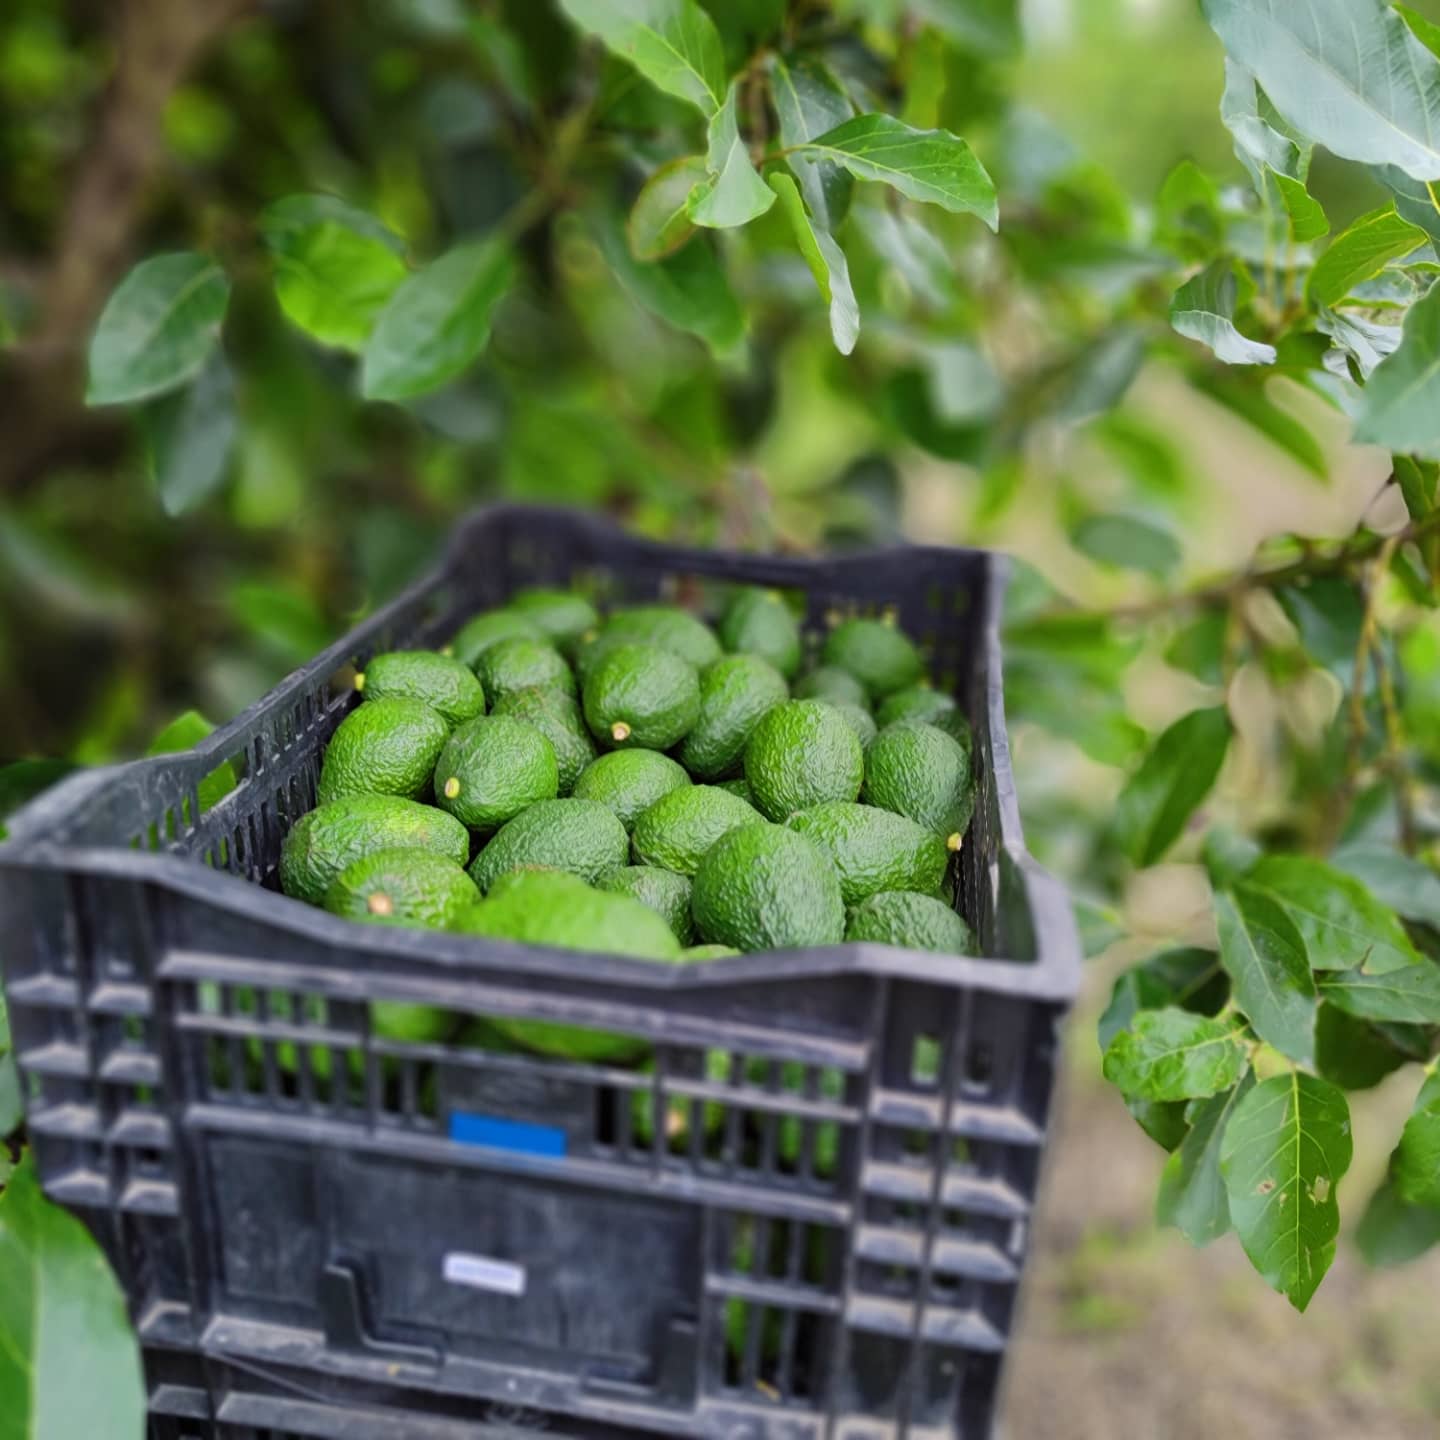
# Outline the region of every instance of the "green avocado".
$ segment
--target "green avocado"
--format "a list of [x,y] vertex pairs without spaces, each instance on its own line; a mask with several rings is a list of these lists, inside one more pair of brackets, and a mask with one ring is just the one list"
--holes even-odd
[[317,790],[320,805],[353,794],[389,794],[411,799],[428,797],[435,763],[450,736],[450,727],[439,713],[421,701],[406,696],[364,702],[341,722],[326,748]]
[[659,799],[673,790],[690,786],[692,782],[684,768],[673,759],[654,750],[618,750],[600,756],[583,771],[574,788],[574,797],[598,801],[613,810],[629,833],[641,814]]
[[903,720],[913,720],[928,723],[936,723],[940,717],[957,710],[957,703],[952,696],[926,686],[915,686],[894,692],[882,702],[876,712],[876,723],[882,728]]
[[665,650],[685,660],[698,672],[719,658],[722,653],[720,642],[708,625],[686,611],[670,606],[656,604],[626,608],[613,613],[593,638],[581,647],[577,660],[583,679],[594,667],[594,662],[617,645],[641,644]]
[[793,698],[827,700],[837,704],[849,704],[868,710],[869,704],[864,685],[846,670],[831,666],[820,666],[799,679],[793,687]]
[[539,728],[509,714],[475,718],[460,728],[444,747],[433,770],[436,803],[470,827],[479,831],[493,830],[538,801],[556,798],[559,789],[558,766],[554,747]]
[[681,952],[680,959],[686,962],[726,958],[739,955],[741,952],[729,946],[714,944],[703,944],[688,947]]
[[868,897],[849,913],[845,938],[849,941],[871,941],[905,948],[959,955],[975,954],[974,934],[962,917],[938,899],[912,892],[879,892]]
[[736,827],[757,822],[763,817],[742,799],[714,786],[689,786],[669,792],[644,812],[634,826],[632,845],[637,861],[688,876],[694,875],[705,853],[726,833]]
[[572,696],[576,694],[575,678],[561,653],[549,642],[512,638],[499,641],[486,649],[477,662],[476,671],[492,708],[508,693],[528,688],[554,688]]
[[697,929],[705,943],[730,945],[744,952],[836,944],[844,938],[845,916],[839,878],[829,859],[807,837],[783,827],[762,822],[733,829],[708,850],[695,874],[691,908]]
[[469,667],[454,658],[430,651],[396,651],[375,656],[355,679],[355,687],[367,701],[400,696],[422,701],[436,711],[453,727],[485,712],[485,696],[482,686]]
[[324,907],[333,913],[353,919],[445,929],[449,927],[459,912],[480,901],[478,888],[456,861],[432,851],[410,848],[392,848],[372,852],[352,862],[334,879],[325,894]]
[[517,611],[509,609],[498,609],[484,612],[470,619],[456,635],[450,647],[456,659],[474,669],[487,649],[503,640],[521,638],[539,642],[547,637],[532,620]]
[[710,665],[700,679],[700,715],[679,749],[679,759],[696,780],[716,780],[733,774],[742,767],[744,748],[760,719],[776,706],[788,700],[788,687],[782,674],[767,661],[755,655],[743,654],[723,658]]
[[719,637],[727,651],[738,654],[753,654],[767,661],[787,680],[794,677],[801,661],[801,635],[797,620],[782,596],[773,591],[747,587],[737,592],[727,606],[718,628]]
[[580,775],[595,759],[596,748],[587,729],[578,703],[562,690],[530,688],[510,692],[501,698],[492,712],[497,716],[510,716],[531,725],[545,736],[554,749],[558,772],[558,796],[569,796]]
[[597,802],[575,798],[547,799],[531,805],[502,826],[470,865],[469,873],[483,892],[488,892],[498,878],[510,871],[537,868],[568,872],[591,884],[603,871],[626,863],[630,839],[613,811]]
[[665,751],[685,737],[696,723],[700,708],[700,686],[693,666],[671,652],[647,645],[625,645],[610,651],[589,676],[584,685],[583,708],[590,730],[604,745]]
[[682,945],[688,945],[694,937],[690,906],[691,883],[688,878],[673,872],[649,866],[621,866],[606,871],[596,880],[596,888],[602,891],[629,895],[650,907],[665,919]]
[[868,710],[862,706],[849,702],[830,702],[846,721],[860,742],[863,750],[868,746],[878,732],[878,726]]
[[967,754],[957,741],[933,725],[904,720],[880,732],[865,754],[865,783],[861,798],[869,805],[903,815],[943,836],[951,850],[959,850],[974,807],[974,794]]
[[898,814],[856,803],[830,802],[793,814],[786,824],[809,839],[835,864],[845,905],[853,905],[879,891],[935,892],[945,875],[950,856],[944,840],[934,832]]
[[855,801],[864,776],[865,759],[861,744],[844,716],[831,704],[817,700],[790,701],[769,711],[758,723],[744,752],[744,770],[758,809],[770,820],[782,822],[792,813],[831,800]]
[[872,619],[856,618],[841,622],[827,637],[822,652],[823,664],[848,671],[862,684],[870,697],[877,700],[916,684],[924,672],[923,660],[911,640],[894,625]]
[[399,797],[367,794],[349,796],[316,808],[299,818],[286,837],[281,850],[280,879],[284,894],[319,905],[334,879],[353,862],[376,851],[408,847],[435,853],[463,866],[469,857],[470,837],[462,823],[439,809]]
[[562,590],[542,587],[531,587],[517,592],[509,602],[511,608],[536,625],[548,640],[565,654],[572,654],[584,635],[596,628],[600,622],[598,614],[592,604],[582,596]]

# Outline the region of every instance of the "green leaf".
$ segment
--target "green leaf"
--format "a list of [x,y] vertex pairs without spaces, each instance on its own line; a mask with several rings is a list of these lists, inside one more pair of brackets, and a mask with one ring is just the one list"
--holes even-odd
[[1128,1028],[1117,1034],[1104,1054],[1104,1077],[1129,1097],[1165,1102],[1209,1097],[1235,1085],[1247,1061],[1240,1028],[1233,1021],[1199,1016],[1178,1008],[1139,1011]]
[[1218,188],[1212,178],[1191,160],[1185,159],[1178,163],[1163,182],[1156,204],[1156,234],[1172,247],[1194,258],[1207,258],[1221,243],[1224,230],[1224,222]]
[[1209,611],[1178,631],[1167,645],[1164,655],[1166,663],[1193,676],[1205,684],[1219,685],[1223,678],[1223,665],[1227,627],[1226,614],[1222,611]]
[[1232,58],[1252,72],[1277,109],[1296,130],[1343,158],[1374,164],[1394,164],[1418,179],[1440,179],[1440,65],[1382,0],[1203,0],[1204,12]]
[[[1085,957],[1090,958],[1101,953],[1129,933],[1121,913],[1114,907],[1081,895],[1072,896],[1072,905]],[[1115,1028],[1122,1028],[1128,1018]]]
[[1231,1218],[1247,1256],[1264,1279],[1303,1312],[1333,1260],[1340,1218],[1336,1192],[1353,1156],[1350,1117],[1345,1095],[1327,1082],[1297,1071],[1264,1081],[1239,1102],[1226,1124],[1221,1144],[1221,1165]]
[[1169,850],[1215,782],[1230,742],[1230,723],[1223,706],[1190,712],[1170,726],[1160,737],[1140,767],[1121,791],[1115,806],[1115,829],[1123,851],[1140,867],[1154,865]]
[[1272,170],[1270,174],[1277,188],[1289,220],[1290,239],[1299,245],[1321,238],[1329,232],[1330,224],[1323,208],[1310,194],[1304,182],[1287,174]]
[[813,57],[801,57],[788,63],[776,57],[771,61],[770,86],[778,120],[781,146],[792,152],[787,159],[811,213],[825,230],[835,231],[848,211],[855,178],[832,160],[816,160],[795,149],[840,125],[853,115],[853,106],[841,83],[825,65]]
[[744,338],[744,317],[723,270],[709,244],[697,240],[662,261],[643,265],[631,255],[621,227],[615,217],[596,217],[596,235],[606,259],[628,293],[641,305],[671,325],[699,337],[719,357],[734,351]]
[[1440,966],[1426,959],[1419,964],[1381,974],[1371,974],[1363,969],[1322,974],[1320,978],[1321,998],[1362,1019],[1420,1024],[1440,1024]]
[[731,228],[747,224],[770,209],[776,198],[753,165],[738,126],[738,98],[741,82],[739,78],[730,85],[724,103],[710,120],[707,155],[708,177],[696,185],[686,203],[687,214],[696,225],[712,228]]
[[1437,491],[1437,467],[1433,462],[1421,464],[1406,456],[1394,456],[1395,478],[1401,489],[1409,515],[1414,520],[1423,519],[1435,510]]
[[1321,306],[1315,317],[1316,328],[1331,338],[1335,346],[1356,362],[1362,379],[1368,380],[1381,362],[1399,347],[1402,335],[1400,326],[1378,324],[1353,313],[1336,312]]
[[1252,870],[1262,853],[1257,843],[1227,825],[1222,824],[1209,827],[1201,847],[1201,859],[1213,887],[1217,889],[1229,888]]
[[1440,459],[1440,284],[1412,307],[1406,317],[1401,346],[1376,368],[1365,390],[1355,434],[1357,442],[1379,444],[1390,450],[1432,460]]
[[1229,259],[1219,259],[1184,284],[1175,295],[1170,308],[1170,324],[1180,335],[1206,345],[1223,363],[1272,365],[1278,357],[1273,346],[1244,338],[1234,323],[1238,286],[1233,264]]
[[888,114],[859,115],[799,146],[798,154],[835,161],[859,179],[886,183],[910,199],[938,205],[954,213],[977,214],[993,231],[999,228],[998,204],[993,181],[965,141],[945,130],[915,130]]
[[129,1322],[124,1297],[102,1253],[80,1221],[44,1198],[35,1174],[33,1155],[25,1154],[0,1198],[0,1323],[0,1383],[7,1433],[28,1440],[72,1440],[86,1436],[139,1437],[145,1430],[146,1400],[138,1346]]
[[1400,15],[1417,40],[1434,55],[1440,56],[1440,26],[1397,0],[1391,0],[1393,7]]
[[189,387],[154,400],[141,415],[150,475],[167,515],[181,515],[201,504],[217,490],[226,476],[237,430],[233,376],[222,352],[215,349]]
[[1391,1172],[1399,1199],[1405,1204],[1440,1207],[1440,1073],[1432,1070],[1427,1075],[1408,1117],[1392,1160]]
[[1311,270],[1306,287],[1307,298],[1313,306],[1333,306],[1348,296],[1357,285],[1380,274],[1391,261],[1407,255],[1426,242],[1426,233],[1399,216],[1393,203],[1360,218],[1334,239]]
[[332,630],[311,599],[297,588],[279,583],[245,582],[234,586],[227,597],[230,611],[236,620],[264,650],[289,666],[302,664],[328,645],[333,636]]
[[1378,166],[1371,172],[1380,183],[1390,189],[1394,197],[1397,211],[1404,219],[1426,231],[1433,242],[1440,243],[1440,196],[1436,183],[1417,180],[1393,166]]
[[1170,532],[1134,515],[1115,513],[1084,516],[1076,526],[1070,538],[1077,549],[1099,564],[1141,572],[1162,580],[1173,571],[1184,557],[1181,546]]
[[1273,109],[1262,95],[1252,72],[1228,53],[1225,60],[1226,82],[1221,102],[1221,118],[1235,141],[1235,153],[1248,172],[1267,211],[1273,198],[1282,197],[1270,177],[1280,175],[1301,179],[1308,168],[1309,150],[1301,145],[1296,137],[1279,128]]
[[1247,876],[1248,882],[1277,898],[1301,934],[1311,969],[1337,971],[1364,966],[1369,973],[1380,974],[1417,964],[1423,961],[1394,913],[1376,899],[1360,882],[1317,859],[1296,855],[1273,855],[1264,857]]
[[1162,951],[1121,974],[1115,982],[1109,1003],[1099,1022],[1098,1031],[1102,1052],[1108,1048],[1120,1032],[1128,1028],[1138,1012],[1173,1006],[1198,1015],[1214,1015],[1224,1006],[1230,988],[1215,951],[1189,947],[1181,947]]
[[367,399],[401,401],[439,388],[466,371],[488,343],[493,312],[513,281],[514,265],[508,246],[494,239],[458,245],[409,278],[395,293],[379,319],[363,354],[362,391]]
[[1423,923],[1440,931],[1440,876],[1429,866],[1401,853],[1392,847],[1377,845],[1356,845],[1347,847],[1333,855],[1331,864],[1359,880],[1379,900],[1407,919]]
[[1315,980],[1307,963],[1303,938],[1280,904],[1267,893],[1241,881],[1230,893],[1218,893],[1214,900],[1222,964],[1232,979],[1234,1000],[1261,1039],[1291,1059],[1308,1064],[1313,1059],[1316,1000]]
[[0,1160],[6,1158],[3,1140],[18,1128],[23,1115],[19,1076],[13,1053],[13,1046],[4,991],[0,988]]
[[658,89],[694,105],[708,118],[723,104],[727,78],[722,40],[711,17],[693,0],[560,0],[562,10],[581,28],[599,37],[612,52],[627,60]]
[[656,170],[641,190],[630,212],[626,228],[631,253],[638,262],[647,263],[664,258],[681,248],[694,233],[695,226],[685,208],[692,189],[705,180],[709,172],[704,157],[690,156],[674,160]]
[[801,252],[829,309],[832,338],[838,352],[847,355],[853,351],[860,329],[860,317],[844,253],[829,232],[819,228],[808,213],[796,182],[789,174],[775,171],[768,176],[768,183],[778,197]]
[[1244,420],[1319,479],[1328,479],[1329,470],[1324,449],[1306,426],[1270,401],[1267,396],[1242,374],[1214,374],[1195,377],[1194,383],[1200,391]]
[[331,195],[297,195],[278,200],[263,212],[259,226],[275,265],[275,290],[281,309],[292,323],[323,344],[360,353],[382,310],[407,275],[402,242],[373,216]]
[[1157,1102],[1128,1097],[1125,1101],[1127,1109],[1147,1136],[1167,1152],[1173,1152],[1182,1142],[1188,1129],[1186,1114],[1187,1105],[1183,1102]]
[[1255,1074],[1247,1069],[1235,1087],[1205,1100],[1197,1100],[1187,1107],[1188,1134],[1164,1166],[1157,1199],[1156,1223],[1177,1227],[1193,1245],[1204,1247],[1229,1231],[1231,1223],[1228,1198],[1220,1166],[1223,1137],[1229,1117],[1255,1086]]
[[229,299],[230,283],[218,264],[207,256],[189,252],[157,256],[136,266],[119,285],[104,308],[89,350],[89,375],[86,399],[89,405],[125,404],[153,398],[182,386],[198,374],[217,343]]
[[958,45],[980,56],[992,59],[1005,59],[1017,54],[1021,43],[1021,28],[1018,0],[913,0],[912,10],[939,29]]
[[1331,1004],[1322,1003],[1317,1012],[1315,1062],[1317,1073],[1348,1091],[1370,1089],[1403,1065],[1425,1059],[1429,1050],[1429,1032],[1424,1027],[1393,1024],[1382,1025],[1360,1020]]
[[[147,749],[147,755],[154,756],[191,750],[213,732],[216,727],[198,711],[191,709],[181,713],[158,734]],[[202,813],[209,810],[233,790],[238,782],[233,768],[227,760],[205,777],[198,786],[198,797]]]
[[1388,1178],[1374,1192],[1355,1231],[1355,1243],[1364,1260],[1373,1267],[1390,1267],[1409,1263],[1440,1242],[1440,1210],[1406,1205],[1398,1196],[1392,1179]]
[[1364,605],[1355,585],[1345,578],[1309,577],[1304,583],[1279,589],[1277,598],[1286,615],[1296,627],[1306,654],[1315,662],[1331,670],[1348,686],[1351,677],[1359,634],[1364,618]]

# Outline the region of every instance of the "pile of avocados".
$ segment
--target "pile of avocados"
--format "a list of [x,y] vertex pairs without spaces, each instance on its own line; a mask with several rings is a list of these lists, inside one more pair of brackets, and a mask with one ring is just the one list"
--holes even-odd
[[362,699],[334,732],[324,757],[316,808],[296,822],[283,847],[279,879],[286,894],[360,921],[422,927],[669,962],[862,940],[953,954],[973,953],[973,935],[952,905],[953,867],[974,806],[970,730],[953,699],[927,686],[918,648],[894,624],[875,618],[842,618],[826,634],[815,666],[802,673],[801,627],[785,595],[752,587],[733,591],[715,628],[683,608],[654,604],[617,609],[604,618],[581,594],[534,587],[468,622],[444,651],[399,651],[376,656],[354,680]]

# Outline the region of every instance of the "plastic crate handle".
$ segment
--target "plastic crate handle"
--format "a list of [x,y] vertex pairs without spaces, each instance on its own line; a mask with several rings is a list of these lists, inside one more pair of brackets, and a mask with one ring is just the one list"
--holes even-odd
[[363,1265],[352,1257],[340,1257],[323,1267],[317,1287],[317,1299],[327,1342],[334,1349],[389,1361],[439,1368],[443,1357],[438,1349],[414,1343],[379,1338],[372,1333],[370,1319],[374,1312]]

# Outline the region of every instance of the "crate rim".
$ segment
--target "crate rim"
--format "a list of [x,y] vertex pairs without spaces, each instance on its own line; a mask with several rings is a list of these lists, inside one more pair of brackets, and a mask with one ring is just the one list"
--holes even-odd
[[[1005,719],[999,616],[1009,568],[1006,555],[981,548],[899,544],[813,557],[766,555],[726,549],[677,546],[632,535],[610,519],[561,507],[507,504],[472,509],[458,522],[441,563],[189,750],[99,767],[61,780],[8,819],[9,836],[0,845],[0,869],[52,869],[129,879],[194,898],[252,919],[260,906],[269,925],[383,964],[389,958],[438,967],[503,968],[513,973],[615,983],[639,989],[680,990],[774,978],[778,961],[789,977],[860,973],[949,983],[1040,1000],[1071,1001],[1079,989],[1082,954],[1073,910],[1061,883],[1031,856],[1024,842]],[[903,551],[913,556],[983,558],[989,569],[984,645],[988,662],[986,692],[1002,847],[1023,880],[1036,938],[1036,960],[948,956],[867,942],[808,948],[803,953],[775,950],[713,960],[697,965],[673,965],[403,927],[371,927],[333,915],[237,876],[173,854],[111,846],[71,846],[48,838],[85,799],[126,778],[183,764],[198,780],[234,753],[234,741],[256,714],[305,686],[317,672],[332,674],[397,612],[423,599],[454,569],[470,527],[508,517],[559,521],[586,531],[598,542],[622,542],[632,552],[652,552],[670,568],[685,567],[701,573],[737,559],[766,578],[758,583],[801,585],[830,563],[852,565]],[[413,949],[417,933],[427,937],[423,956]]]

